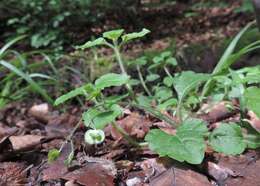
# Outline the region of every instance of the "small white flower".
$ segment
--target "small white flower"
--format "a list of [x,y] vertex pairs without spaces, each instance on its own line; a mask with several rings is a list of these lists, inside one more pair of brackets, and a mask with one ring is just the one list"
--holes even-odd
[[92,145],[95,144],[99,144],[103,142],[105,138],[105,135],[103,131],[101,130],[91,129],[87,131],[84,136],[85,142]]

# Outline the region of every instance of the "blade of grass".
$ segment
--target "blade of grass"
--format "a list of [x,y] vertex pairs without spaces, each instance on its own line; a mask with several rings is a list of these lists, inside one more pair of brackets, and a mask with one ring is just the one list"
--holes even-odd
[[19,36],[10,41],[6,44],[0,49],[0,59],[3,57],[7,49],[8,51],[8,47],[9,48],[14,44],[20,40],[24,39],[26,36],[27,35],[21,35],[23,36]]
[[[236,46],[238,42],[242,36],[255,22],[251,22],[242,29],[235,37],[231,42],[220,59],[217,65],[214,69],[212,73],[213,76],[216,75],[220,74],[222,71],[228,67],[227,63],[230,63],[229,60],[230,57],[234,51]],[[207,81],[203,88],[202,95],[202,97],[206,96],[212,88],[214,86],[214,82],[212,80],[208,80],[210,81]]]
[[46,101],[52,104],[53,102],[52,98],[48,96],[47,92],[39,85],[27,74],[26,74],[11,64],[3,60],[0,60],[0,64],[7,68],[14,73],[23,78],[23,79],[29,83],[34,90],[35,91],[39,93]]

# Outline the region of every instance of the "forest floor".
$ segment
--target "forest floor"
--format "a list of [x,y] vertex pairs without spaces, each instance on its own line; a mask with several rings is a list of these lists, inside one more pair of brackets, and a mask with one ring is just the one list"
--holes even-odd
[[[161,158],[146,147],[136,148],[129,145],[118,132],[109,126],[105,129],[106,139],[102,144],[91,146],[84,143],[84,133],[86,129],[82,123],[72,138],[74,149],[74,159],[68,167],[64,162],[71,153],[71,145],[65,143],[67,137],[80,120],[82,109],[79,105],[70,105],[65,108],[59,109],[51,106],[38,98],[32,98],[10,104],[0,111],[0,186],[37,185],[57,185],[75,186],[79,185],[96,186],[104,185],[109,186],[118,185],[139,186],[143,185],[160,186],[191,186],[200,186],[221,185],[235,186],[239,185],[248,186],[260,186],[259,172],[260,168],[260,152],[256,150],[248,150],[240,156],[226,156],[209,148],[206,151],[205,159],[202,164],[196,166],[178,162],[168,158]],[[172,21],[171,17],[160,17],[160,13],[167,10],[153,10],[150,14],[160,20],[148,16],[144,20],[148,28],[155,32],[150,37],[148,42],[133,44],[126,51],[127,55],[134,56],[144,50],[162,50],[170,45],[170,37],[175,37],[177,51],[193,44],[206,44],[214,51],[210,53],[204,52],[198,61],[203,62],[189,67],[198,71],[207,72],[211,71],[217,62],[218,54],[215,54],[214,46],[224,39],[233,36],[245,25],[254,18],[243,13],[237,14],[232,11],[240,5],[235,2],[229,7],[200,8],[197,16],[185,17]],[[167,123],[159,120],[139,110],[130,107],[124,109],[124,116],[118,118],[117,123],[130,135],[141,142],[150,128],[159,128],[170,133],[176,133],[174,129]],[[208,128],[214,128],[221,121],[239,121],[239,111],[229,111],[222,102],[213,107],[207,114],[196,116],[208,122]],[[58,149],[64,144],[62,152],[56,161],[49,164],[47,154],[52,149]],[[251,116],[250,120],[258,125],[260,121]],[[182,14],[183,5],[177,8]]]

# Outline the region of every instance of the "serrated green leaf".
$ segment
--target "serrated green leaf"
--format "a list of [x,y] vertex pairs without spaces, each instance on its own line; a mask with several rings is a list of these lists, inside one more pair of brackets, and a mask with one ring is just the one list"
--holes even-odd
[[167,156],[177,160],[181,162],[186,161],[192,164],[200,164],[204,157],[204,153],[206,146],[203,136],[207,133],[207,129],[206,125],[203,121],[196,119],[191,119],[186,121],[178,128],[175,136],[166,133],[158,129],[151,130],[146,136],[145,139],[149,144],[150,149],[156,152],[161,156]]
[[223,123],[219,126],[219,127],[214,130],[209,137],[209,143],[213,148],[215,151],[223,153],[229,155],[235,155],[240,154],[244,151],[246,147],[246,143],[244,142],[242,132],[241,127],[234,123],[229,124]]
[[92,41],[88,41],[84,44],[79,46],[74,47],[77,49],[85,50],[83,49],[90,48],[96,46],[104,45],[105,43],[105,39],[101,37],[102,38],[98,38]]
[[103,37],[111,40],[116,40],[123,34],[124,30],[125,29],[117,29],[119,30],[114,30],[105,32],[103,33]]
[[190,71],[184,71],[186,72],[182,72],[180,76],[174,78],[174,87],[177,93],[179,101],[183,100],[191,90],[195,88],[201,83],[207,81],[210,77],[210,75],[201,73],[197,73]]
[[122,74],[108,73],[110,74],[106,74],[102,76],[98,79],[95,82],[95,86],[96,88],[101,90],[108,87],[115,86],[120,86],[126,84],[129,80],[129,76]]
[[60,151],[56,149],[51,149],[48,153],[48,162],[50,163],[56,160],[60,155]]
[[122,38],[123,42],[127,42],[134,39],[143,37],[147,34],[151,32],[147,29],[145,28],[143,28],[142,31],[138,32],[135,32],[123,35]]
[[260,88],[254,87],[250,87],[249,89],[248,87],[244,93],[244,97],[246,101],[246,104],[247,108],[251,110],[260,118]]

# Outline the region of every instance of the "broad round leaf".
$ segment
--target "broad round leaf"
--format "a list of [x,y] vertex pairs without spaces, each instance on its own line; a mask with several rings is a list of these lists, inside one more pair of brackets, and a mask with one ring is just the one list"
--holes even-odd
[[214,130],[209,137],[209,142],[215,151],[223,153],[229,155],[235,155],[240,154],[245,150],[246,146],[245,141],[244,143],[241,127],[234,123],[229,124],[223,123],[219,126],[219,127]]

